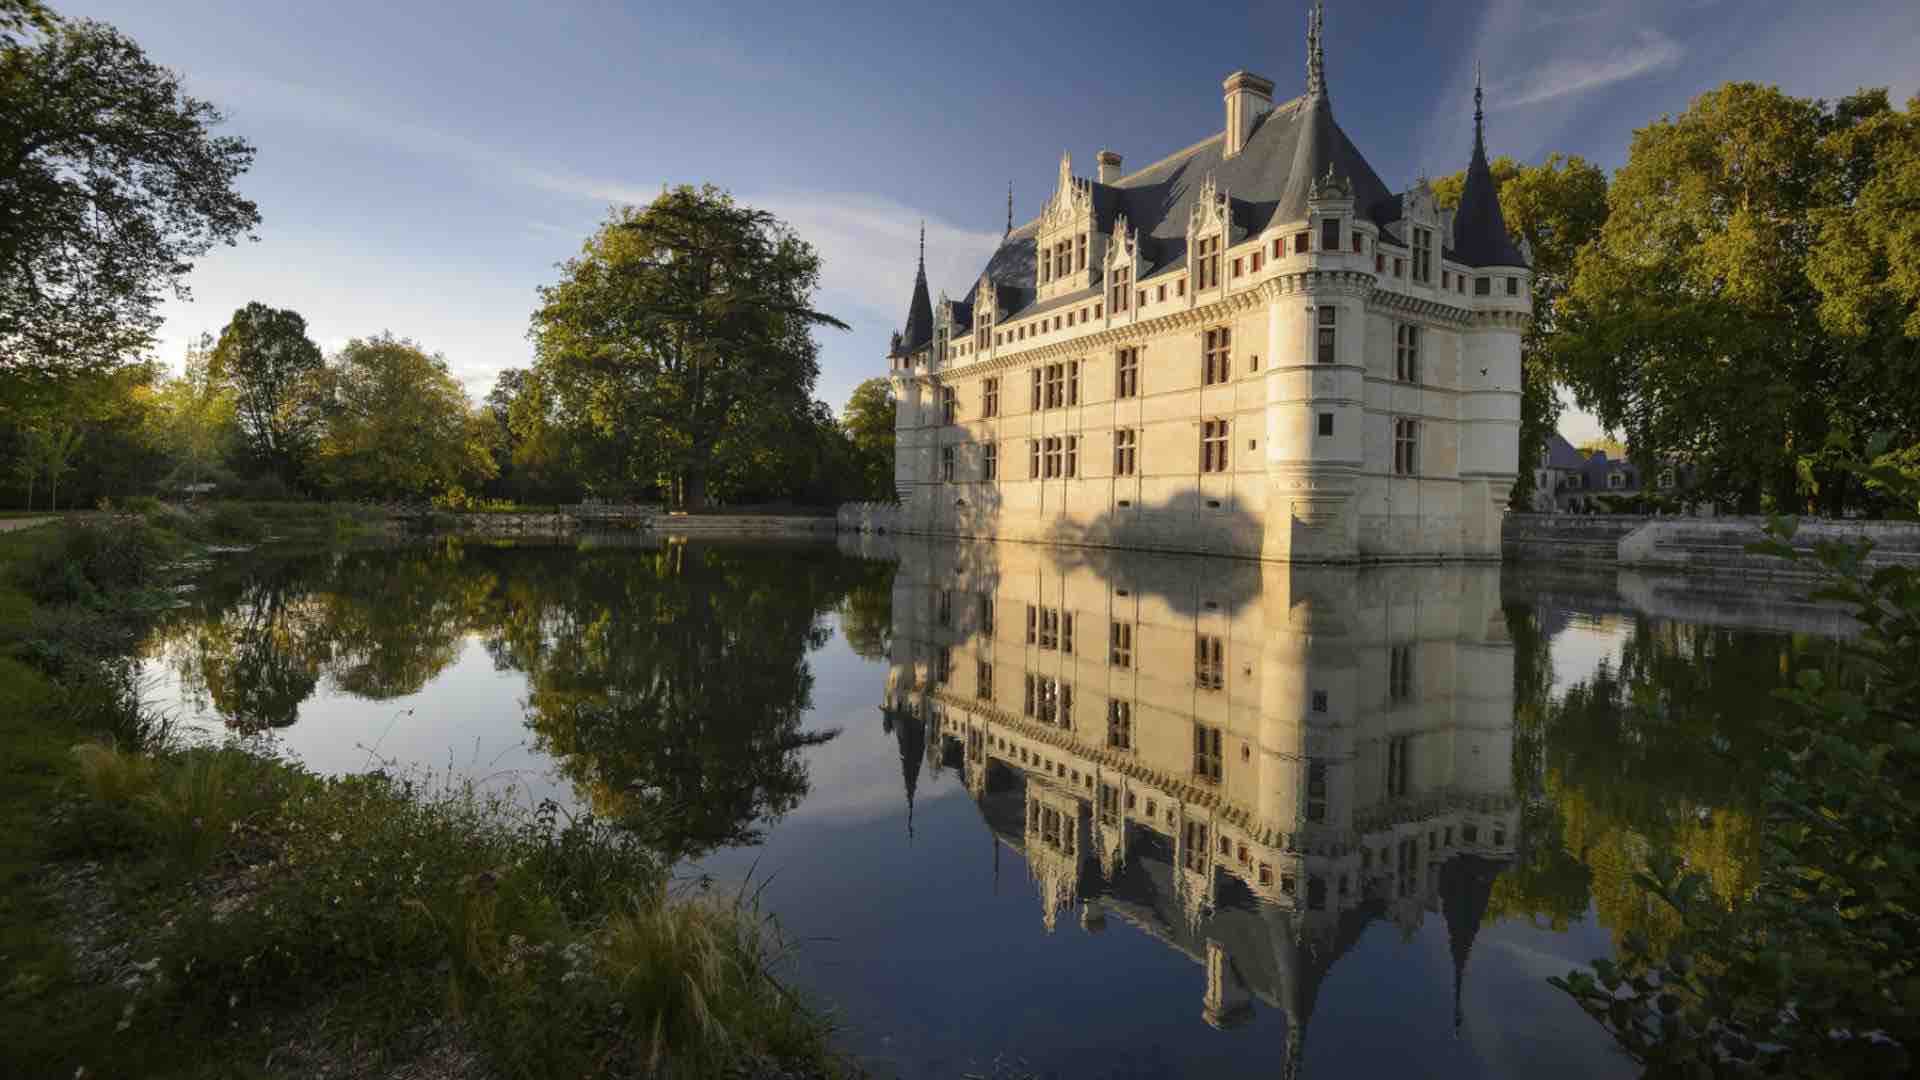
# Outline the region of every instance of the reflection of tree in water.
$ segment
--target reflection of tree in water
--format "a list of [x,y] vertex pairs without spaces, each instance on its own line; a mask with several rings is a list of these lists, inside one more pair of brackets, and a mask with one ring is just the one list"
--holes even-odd
[[456,659],[466,635],[480,633],[497,669],[524,671],[528,680],[527,718],[538,745],[552,755],[595,810],[625,820],[670,854],[684,856],[747,840],[798,803],[808,788],[801,751],[832,736],[802,730],[813,687],[806,656],[833,637],[825,617],[855,588],[890,604],[892,565],[854,560],[822,547],[525,548],[446,541],[435,545],[258,561],[212,579],[158,637],[159,652],[233,724],[255,728],[288,724],[321,682],[353,696],[381,700],[417,692]]
[[529,721],[542,748],[553,755],[596,810],[627,822],[672,856],[686,857],[723,845],[747,842],[797,804],[808,789],[802,750],[833,737],[801,728],[814,684],[805,656],[831,639],[822,615],[836,607],[850,585],[873,568],[812,548],[735,551],[676,545],[644,556],[628,551],[583,556],[538,591],[539,613],[521,612],[513,624],[540,632],[500,646],[499,653],[530,674]]
[[1710,878],[1718,896],[1737,896],[1750,886],[1759,842],[1757,788],[1752,772],[1770,753],[1755,719],[1779,707],[1770,692],[1829,655],[1809,639],[1635,617],[1627,631],[1619,663],[1608,661],[1553,700],[1548,632],[1535,609],[1510,606],[1507,623],[1516,647],[1516,783],[1526,800],[1523,834],[1529,841],[1518,865],[1495,885],[1493,911],[1561,928],[1583,916],[1590,902],[1617,940],[1636,930],[1658,944],[1672,934],[1669,908],[1647,900],[1633,880],[1652,850],[1673,850]]

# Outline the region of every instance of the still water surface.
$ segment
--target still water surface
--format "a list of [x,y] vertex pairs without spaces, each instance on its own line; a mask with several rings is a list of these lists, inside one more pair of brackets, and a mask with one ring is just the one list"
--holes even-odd
[[1544,980],[1611,951],[1624,933],[1668,928],[1630,879],[1650,842],[1675,844],[1725,888],[1739,887],[1752,861],[1755,792],[1739,767],[1770,689],[1803,665],[1830,663],[1833,617],[1780,596],[1715,592],[1610,573],[1473,568],[1313,569],[1027,546],[675,544],[612,538],[556,547],[442,542],[347,552],[266,554],[221,566],[148,648],[155,693],[202,726],[267,735],[321,772],[392,766],[449,770],[630,820],[689,873],[730,885],[750,876],[799,948],[796,978],[845,1017],[850,1045],[882,1076],[1631,1076],[1604,1033]]

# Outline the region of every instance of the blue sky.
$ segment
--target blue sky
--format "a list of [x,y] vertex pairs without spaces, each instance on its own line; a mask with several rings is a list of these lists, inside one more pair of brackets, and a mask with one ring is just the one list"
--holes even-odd
[[[527,321],[535,294],[616,202],[646,202],[666,183],[712,181],[790,221],[825,257],[821,305],[855,327],[825,334],[819,396],[839,409],[858,380],[883,372],[887,334],[905,318],[919,220],[926,219],[932,288],[963,293],[1000,235],[1010,180],[1020,221],[1038,213],[1065,149],[1083,175],[1102,146],[1121,151],[1130,170],[1191,144],[1223,126],[1220,80],[1242,66],[1274,79],[1283,98],[1301,90],[1307,0],[1230,5],[1144,3],[782,4],[337,0],[323,4],[205,0],[53,0],[59,12],[113,22],[222,109],[260,152],[242,186],[264,215],[259,242],[209,255],[192,274],[193,302],[168,304],[161,355],[176,362],[188,340],[252,299],[301,311],[323,348],[387,329],[441,352],[478,397],[501,368],[528,363]],[[1889,85],[1901,102],[1920,89],[1920,5],[1910,0],[1497,0],[1440,4],[1335,0],[1327,12],[1327,72],[1337,118],[1392,188],[1465,166],[1474,61],[1486,64],[1490,150],[1533,160],[1557,149],[1618,167],[1635,129],[1729,78],[1775,83],[1794,94],[1834,97],[1862,85]],[[1564,427],[1576,440],[1597,429],[1574,416]]]

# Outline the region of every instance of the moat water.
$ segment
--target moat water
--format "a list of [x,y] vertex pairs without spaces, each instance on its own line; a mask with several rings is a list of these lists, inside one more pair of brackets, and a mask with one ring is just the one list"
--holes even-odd
[[1628,933],[1670,934],[1671,920],[1631,882],[1651,845],[1674,846],[1730,889],[1752,871],[1758,792],[1743,769],[1772,690],[1806,665],[1828,665],[1845,621],[1794,598],[1594,571],[1507,567],[1332,570],[1019,546],[726,544],[612,537],[553,546],[442,541],[353,551],[264,553],[222,564],[148,646],[151,694],[198,728],[269,739],[319,772],[402,767],[460,775],[627,820],[689,875],[728,888],[749,877],[797,947],[791,977],[844,1019],[847,1043],[881,1077],[1624,1076],[1634,1072],[1603,1031],[1546,980],[1605,955]]

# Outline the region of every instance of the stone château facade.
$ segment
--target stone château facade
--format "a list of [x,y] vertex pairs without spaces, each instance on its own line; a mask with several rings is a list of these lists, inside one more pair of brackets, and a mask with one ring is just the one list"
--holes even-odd
[[1225,130],[1143,169],[1123,174],[1120,154],[1102,150],[1094,177],[1077,176],[1063,155],[1055,189],[1038,220],[1014,226],[966,295],[930,302],[923,253],[905,327],[890,350],[891,386],[897,402],[896,481],[903,531],[1313,561],[1499,557],[1501,516],[1517,474],[1521,340],[1531,309],[1529,263],[1506,234],[1489,170],[1477,89],[1475,139],[1460,206],[1442,211],[1426,181],[1393,195],[1332,117],[1317,7],[1309,22],[1306,92],[1276,105],[1271,81],[1242,70],[1225,80]]

